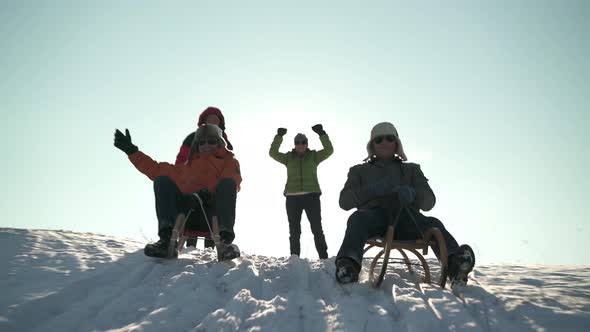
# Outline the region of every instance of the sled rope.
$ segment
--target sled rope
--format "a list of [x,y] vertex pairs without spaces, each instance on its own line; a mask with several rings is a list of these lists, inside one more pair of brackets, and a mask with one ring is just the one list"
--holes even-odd
[[[210,233],[213,237],[214,235],[214,234],[210,225],[209,221],[205,212],[202,200],[198,194],[197,193],[193,193],[193,194],[197,199],[199,203],[200,207],[206,222]],[[187,221],[192,211],[194,211],[194,209],[191,209],[188,214],[186,218]]]
[[423,233],[421,228],[418,225],[415,219],[407,205],[403,205],[403,207],[401,208],[405,209],[406,213],[409,215],[413,222],[416,227],[420,233],[422,237],[424,237],[424,233]]

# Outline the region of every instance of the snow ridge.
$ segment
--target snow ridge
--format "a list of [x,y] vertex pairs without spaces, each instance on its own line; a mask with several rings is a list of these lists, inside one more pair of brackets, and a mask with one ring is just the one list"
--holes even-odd
[[[393,263],[380,289],[370,288],[364,266],[360,284],[340,286],[334,279],[334,257],[323,261],[281,257],[269,257],[245,254],[231,262],[218,263],[212,250],[197,249],[182,253],[177,261],[146,258],[142,251],[143,244],[130,240],[110,238],[102,235],[62,231],[26,230],[0,228],[0,240],[3,250],[0,259],[6,273],[0,278],[0,331],[298,331],[429,331],[436,330],[471,331],[583,331],[590,321],[590,266],[512,266],[502,265],[477,267],[467,288],[458,296],[449,290],[421,283],[421,275],[409,273],[403,265]],[[437,264],[432,262],[433,277],[438,278]]]

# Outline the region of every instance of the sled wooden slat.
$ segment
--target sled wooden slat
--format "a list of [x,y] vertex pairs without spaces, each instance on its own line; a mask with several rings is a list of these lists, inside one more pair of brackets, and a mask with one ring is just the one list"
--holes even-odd
[[[448,270],[448,254],[444,238],[441,232],[438,228],[430,228],[425,231],[422,238],[414,241],[401,241],[393,240],[393,235],[394,231],[393,226],[389,226],[387,230],[384,238],[374,238],[367,240],[364,252],[365,253],[372,248],[383,248],[373,259],[370,265],[369,276],[369,280],[373,287],[379,287],[384,278],[389,260],[390,250],[396,250],[400,252],[409,271],[413,272],[409,258],[405,251],[409,251],[417,257],[421,264],[424,272],[423,281],[427,283],[431,283],[431,275],[429,266],[423,255],[426,255],[430,246],[438,245],[439,252],[440,274],[440,278],[437,283],[441,288],[445,288]],[[381,260],[381,265],[379,271],[375,271],[378,265]],[[422,249],[422,254],[418,251]]]
[[219,226],[217,216],[213,216],[211,222],[211,229],[213,234],[208,231],[201,231],[188,229],[185,227],[187,218],[184,214],[178,214],[172,234],[171,245],[169,248],[169,253],[173,251],[173,244],[179,254],[183,250],[186,240],[190,238],[197,238],[201,237],[207,239],[213,239],[215,243],[218,258],[218,262],[222,260],[223,252],[223,247],[220,240],[219,233]]

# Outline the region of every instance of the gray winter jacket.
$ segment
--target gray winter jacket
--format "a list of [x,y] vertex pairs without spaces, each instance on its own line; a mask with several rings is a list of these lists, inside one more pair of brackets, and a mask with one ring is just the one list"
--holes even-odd
[[407,163],[397,160],[384,161],[382,160],[377,160],[353,166],[349,171],[347,180],[340,194],[339,203],[341,208],[348,211],[353,208],[362,209],[370,209],[380,207],[400,206],[396,195],[385,197],[371,197],[368,190],[368,186],[379,181],[391,181],[392,185],[408,185],[416,190],[416,197],[411,207],[425,211],[431,210],[435,204],[435,196],[428,183],[428,179],[425,177],[418,164],[411,163]]

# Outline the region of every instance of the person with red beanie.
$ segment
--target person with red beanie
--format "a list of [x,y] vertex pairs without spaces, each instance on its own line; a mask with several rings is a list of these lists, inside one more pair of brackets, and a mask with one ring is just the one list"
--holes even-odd
[[[219,126],[222,130],[222,134],[227,144],[227,150],[233,150],[233,146],[229,141],[225,132],[225,119],[220,109],[215,107],[208,107],[199,115],[197,127],[199,127],[204,124],[213,124]],[[177,155],[175,164],[177,165],[187,163],[188,157],[190,151],[190,147],[193,141],[195,133],[194,130],[187,135],[182,144]]]
[[[225,132],[225,119],[220,109],[215,107],[209,106],[199,115],[197,127],[199,127],[205,124],[210,124],[217,125],[222,131],[222,135],[227,145],[227,150],[233,150],[233,146],[229,141]],[[187,135],[182,144],[177,155],[175,165],[180,165],[185,164],[188,160],[191,145],[194,139],[195,134],[194,130]],[[196,247],[197,239],[189,239],[186,243],[186,247]],[[214,248],[214,241],[208,238],[205,242],[205,248]]]

